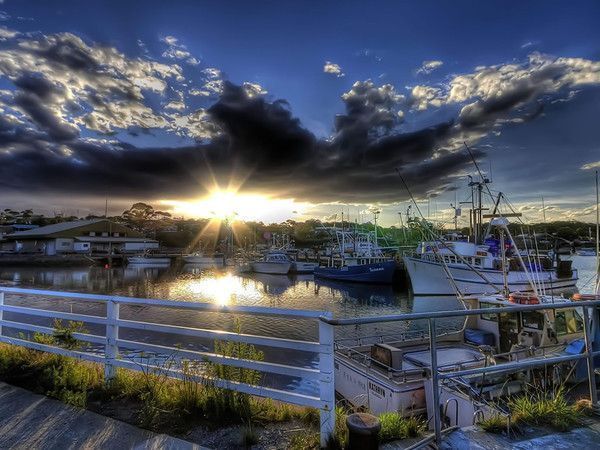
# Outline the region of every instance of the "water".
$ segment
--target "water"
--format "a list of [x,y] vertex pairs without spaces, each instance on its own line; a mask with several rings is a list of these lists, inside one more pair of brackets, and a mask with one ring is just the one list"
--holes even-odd
[[[0,282],[25,287],[166,299],[194,302],[207,302],[223,305],[241,305],[331,311],[338,318],[458,309],[460,305],[457,299],[452,297],[410,297],[407,291],[391,287],[343,283],[314,279],[312,275],[287,276],[259,274],[238,275],[195,265],[165,267],[131,266],[107,269],[100,267],[70,268],[0,268]],[[234,317],[230,314],[190,311],[142,306],[122,306],[121,318],[200,328],[240,331],[244,333],[312,341],[318,339],[316,321],[242,315]],[[202,351],[212,351],[214,343],[210,340],[121,328],[120,338]],[[9,296],[6,303],[11,303],[91,315],[105,315],[104,307],[99,304],[47,297]],[[426,329],[427,324],[423,321],[409,323],[402,322],[342,327],[336,327],[336,337],[365,337],[384,334],[395,335],[406,329]],[[318,364],[316,354],[263,347],[265,361],[314,367]],[[596,258],[573,256],[573,267],[579,269],[581,292],[592,292]],[[277,376],[263,379],[263,384],[275,387],[288,387],[301,392],[315,394],[316,385],[300,384],[298,379]],[[4,318],[51,326],[50,319],[6,313]],[[458,329],[462,324],[462,319],[441,321],[440,326]],[[87,330],[93,334],[104,334],[104,328],[88,324]]]

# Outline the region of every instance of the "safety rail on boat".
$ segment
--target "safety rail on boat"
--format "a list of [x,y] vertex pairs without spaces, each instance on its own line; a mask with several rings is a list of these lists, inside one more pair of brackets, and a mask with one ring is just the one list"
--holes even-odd
[[406,382],[410,379],[421,379],[426,372],[425,368],[397,369],[393,368],[373,359],[370,355],[359,351],[351,347],[341,347],[336,344],[335,351],[343,353],[349,358],[365,367],[368,371],[375,367],[379,367],[378,373],[387,375],[388,379],[398,382]]
[[[429,344],[431,364],[429,369],[431,373],[434,406],[440,404],[440,382],[444,380],[459,377],[492,373],[511,373],[543,366],[585,360],[587,365],[589,395],[593,405],[597,405],[598,401],[595,379],[594,357],[600,356],[600,351],[593,351],[592,344],[592,337],[594,332],[598,332],[600,321],[598,315],[599,300],[587,300],[574,303],[569,302],[548,304],[536,304],[467,309],[462,310],[396,314],[380,316],[335,319],[322,317],[322,321],[335,326],[362,325],[380,323],[402,322],[420,320],[427,320],[429,327]],[[539,358],[531,358],[482,367],[476,367],[447,372],[440,372],[437,362],[437,345],[436,320],[485,314],[485,315],[518,312],[528,312],[549,309],[567,309],[572,307],[582,308],[583,316],[585,348],[583,353],[575,354],[564,354]],[[433,407],[433,422],[434,434],[418,443],[434,441],[440,446],[442,434],[448,429],[442,429],[441,412],[440,407]],[[591,329],[590,309],[596,329]]]
[[[347,342],[349,341],[354,343],[353,347],[358,347],[367,345],[371,345],[375,343],[387,343],[411,341],[420,339],[424,340],[429,338],[428,329],[423,329],[421,330],[408,330],[392,334],[384,334],[354,337],[344,337],[336,338],[334,343],[336,347],[340,346],[347,347],[351,345],[347,344],[340,344],[343,342]],[[463,329],[459,329],[450,327],[438,327],[438,338],[460,333]]]
[[[104,364],[106,381],[115,377],[117,368],[150,371],[156,370],[170,377],[192,379],[218,387],[303,406],[318,408],[320,412],[321,445],[325,446],[335,427],[335,392],[333,383],[334,373],[333,326],[319,318],[331,318],[330,312],[247,306],[222,306],[214,304],[81,293],[7,287],[0,286],[0,342]],[[235,315],[248,315],[287,319],[310,320],[317,324],[319,338],[316,342],[230,332],[127,319],[121,319],[119,307],[127,305],[166,308],[200,312],[210,312]],[[184,350],[177,346],[167,346],[123,339],[119,335],[119,329],[131,329],[234,342],[313,353],[318,356],[318,368],[245,359],[203,351]],[[187,374],[176,367],[160,367],[147,361],[143,363],[126,359],[127,355],[121,349],[175,356],[183,361],[206,362],[253,370],[266,374],[274,374],[299,378],[303,381],[313,381],[318,385],[318,395],[309,395],[282,388],[278,389],[205,376]],[[55,331],[52,327],[35,325],[14,317],[14,313],[44,318],[79,321],[104,327],[104,335],[73,333],[73,337],[81,341],[97,344],[104,347],[104,354],[70,349],[34,342],[19,334],[15,337],[5,333],[8,329],[49,334]],[[47,299],[47,297],[102,304],[107,307],[104,315],[79,314],[21,305],[13,297],[22,295]]]

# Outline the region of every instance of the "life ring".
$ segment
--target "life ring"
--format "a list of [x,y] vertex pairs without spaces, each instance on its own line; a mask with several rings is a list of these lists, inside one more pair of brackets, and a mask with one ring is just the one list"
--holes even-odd
[[509,301],[513,303],[521,304],[526,305],[532,305],[540,303],[539,299],[535,294],[515,292],[509,294]]
[[600,300],[600,295],[591,294],[587,294],[575,293],[572,297],[573,300],[578,301],[587,301]]

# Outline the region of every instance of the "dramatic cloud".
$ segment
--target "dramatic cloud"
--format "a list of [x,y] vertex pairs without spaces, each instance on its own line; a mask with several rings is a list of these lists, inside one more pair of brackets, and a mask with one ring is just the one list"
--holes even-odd
[[326,61],[323,68],[324,73],[327,73],[335,75],[337,77],[342,77],[346,75],[343,72],[341,67],[337,64],[329,61]]
[[426,60],[428,61],[423,61],[423,62],[420,68],[416,70],[417,75],[418,74],[429,74],[443,65],[443,61],[437,60]]
[[[232,180],[250,192],[276,192],[278,196],[313,202],[393,203],[405,197],[396,169],[402,173],[417,196],[433,196],[450,189],[472,164],[463,142],[475,145],[506,127],[533,120],[557,99],[569,99],[569,93],[586,85],[600,84],[599,63],[579,58],[552,58],[534,53],[525,63],[484,67],[452,77],[446,85],[420,85],[411,87],[405,95],[391,84],[377,84],[371,80],[357,81],[340,98],[345,111],[334,118],[332,135],[321,139],[303,126],[286,100],[274,98],[257,82],[230,83],[218,67],[183,68],[173,61],[185,61],[187,49],[172,35],[164,38],[166,64],[149,58],[128,57],[114,48],[90,44],[71,33],[44,36],[36,33],[35,38],[11,37],[0,47],[0,75],[10,88],[0,90],[0,187],[6,192],[71,193],[145,199],[168,198],[197,198],[216,181],[225,187]],[[168,136],[170,145],[145,148],[125,142],[149,142],[145,139],[131,139],[143,133]],[[432,117],[426,125],[410,122],[423,114]],[[476,159],[483,155],[482,144],[472,150]],[[443,115],[422,113],[443,108]],[[323,70],[339,76],[343,70],[331,62],[340,72]]]
[[201,61],[192,56],[185,45],[179,43],[178,39],[173,36],[166,36],[160,40],[165,43],[168,47],[162,54],[163,57],[171,59],[180,60],[185,60],[188,64],[193,65],[199,65]]

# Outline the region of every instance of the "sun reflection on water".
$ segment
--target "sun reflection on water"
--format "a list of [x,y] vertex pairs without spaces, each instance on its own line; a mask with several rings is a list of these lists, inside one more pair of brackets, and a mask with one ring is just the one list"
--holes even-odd
[[223,275],[204,278],[180,281],[186,285],[180,287],[185,290],[198,297],[199,300],[212,302],[221,306],[231,305],[236,303],[236,298],[240,296],[245,298],[260,297],[260,293],[254,284],[246,282],[245,280],[228,273]]

